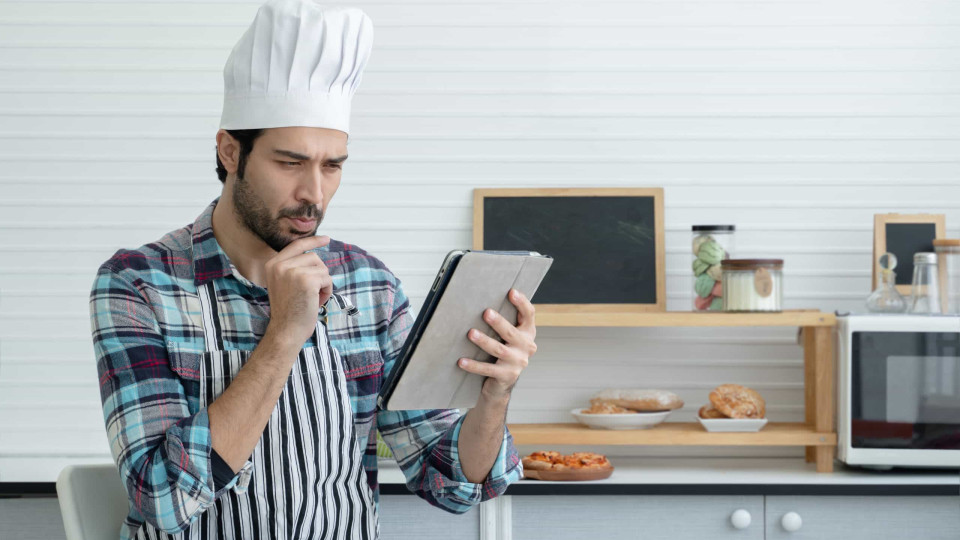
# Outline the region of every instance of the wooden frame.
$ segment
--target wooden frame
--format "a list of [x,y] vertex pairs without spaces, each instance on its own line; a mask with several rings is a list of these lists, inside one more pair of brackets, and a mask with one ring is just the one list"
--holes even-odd
[[473,250],[484,250],[483,230],[484,231],[483,201],[487,197],[654,197],[655,227],[654,235],[656,266],[656,302],[649,304],[535,304],[538,317],[547,314],[583,314],[588,313],[599,314],[608,313],[612,311],[629,313],[666,312],[665,244],[664,221],[664,188],[513,188],[491,189],[478,188],[474,190],[473,209]]
[[[880,268],[878,262],[878,258],[887,251],[886,246],[886,225],[891,223],[904,224],[935,224],[935,239],[941,239],[945,237],[945,214],[898,214],[874,214],[874,238],[872,272],[872,288],[876,289],[879,285]],[[908,297],[911,293],[911,285],[896,285],[897,291]]]

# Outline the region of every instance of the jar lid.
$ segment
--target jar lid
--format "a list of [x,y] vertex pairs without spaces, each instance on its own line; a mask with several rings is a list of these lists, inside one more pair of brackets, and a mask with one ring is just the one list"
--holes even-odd
[[722,232],[724,231],[731,232],[735,231],[735,225],[693,225],[691,228],[692,232]]
[[937,257],[936,253],[926,252],[918,252],[914,254],[914,264],[937,264]]
[[754,269],[762,267],[768,267],[777,269],[782,268],[784,261],[783,259],[723,259],[721,262],[721,268],[740,269]]

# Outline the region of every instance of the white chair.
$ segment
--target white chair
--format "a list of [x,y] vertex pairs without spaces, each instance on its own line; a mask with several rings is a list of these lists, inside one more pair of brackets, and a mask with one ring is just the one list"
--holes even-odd
[[67,540],[118,540],[121,525],[129,510],[128,497],[115,465],[111,464],[93,465],[67,466],[60,474],[56,482],[57,492]]

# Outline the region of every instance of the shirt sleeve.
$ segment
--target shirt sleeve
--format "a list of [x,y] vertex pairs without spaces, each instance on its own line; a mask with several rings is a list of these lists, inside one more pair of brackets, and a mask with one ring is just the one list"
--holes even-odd
[[182,380],[172,371],[160,326],[152,307],[133,283],[105,264],[97,273],[90,296],[91,329],[97,364],[105,425],[110,447],[133,507],[145,521],[164,532],[175,533],[183,531],[229,489],[246,490],[252,467],[249,463],[227,483],[215,488],[211,452],[211,438],[207,408],[191,414]]
[[[471,483],[463,473],[458,450],[459,434],[464,418],[456,408],[439,410],[395,411],[379,410],[377,416],[377,426],[384,440],[391,449],[404,475],[409,489],[432,505],[455,514],[464,513],[476,504],[503,494],[508,486],[522,477],[522,465],[509,430],[505,426],[500,451],[484,483]],[[395,364],[407,335],[413,325],[413,318],[409,311],[409,303],[398,279],[394,291],[390,323],[381,341],[385,360],[384,370],[388,375]]]

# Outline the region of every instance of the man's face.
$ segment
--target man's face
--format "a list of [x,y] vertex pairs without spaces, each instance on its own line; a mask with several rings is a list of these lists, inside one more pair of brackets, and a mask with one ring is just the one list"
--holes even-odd
[[233,204],[237,215],[245,226],[274,250],[278,252],[295,239],[315,235],[331,198],[339,187],[343,163],[347,155],[347,135],[342,131],[320,128],[286,127],[266,129],[255,141],[242,175],[238,175],[233,188]]

